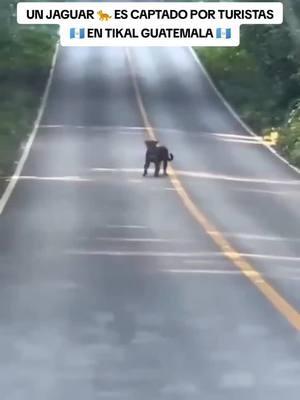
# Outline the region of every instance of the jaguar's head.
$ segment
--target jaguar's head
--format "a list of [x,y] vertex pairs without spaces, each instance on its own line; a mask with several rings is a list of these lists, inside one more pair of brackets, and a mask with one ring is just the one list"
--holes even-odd
[[153,140],[145,140],[146,147],[149,149],[150,149],[157,146],[158,142],[159,141]]

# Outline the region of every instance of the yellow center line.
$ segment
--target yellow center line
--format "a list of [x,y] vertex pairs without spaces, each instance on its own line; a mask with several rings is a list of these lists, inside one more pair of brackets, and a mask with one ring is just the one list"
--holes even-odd
[[[265,280],[261,273],[256,270],[231,244],[195,204],[181,183],[174,168],[170,165],[169,170],[170,172],[169,177],[173,186],[187,209],[190,213],[221,250],[224,255],[232,262],[234,266],[238,268],[271,303],[289,322],[296,330],[300,331],[300,313],[277,291]],[[141,95],[133,65],[130,53],[128,48],[126,48],[126,55],[134,89],[138,105],[145,127],[145,133],[148,139],[157,140],[154,130],[149,120]]]

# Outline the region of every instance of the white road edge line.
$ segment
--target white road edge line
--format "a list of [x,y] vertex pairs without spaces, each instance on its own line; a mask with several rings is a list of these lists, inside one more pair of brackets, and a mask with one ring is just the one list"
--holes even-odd
[[[138,237],[140,238],[134,237],[136,238],[120,237],[95,237],[94,240],[99,241],[121,242],[127,242],[131,243],[131,242],[135,243],[136,242],[141,242],[162,243],[189,243],[193,242],[197,243],[198,242],[186,239],[178,239],[158,238],[149,238],[151,237],[144,238]],[[88,237],[84,239],[91,240]]]
[[[204,74],[212,88],[225,106],[234,117],[249,134],[259,140],[261,140],[261,137],[251,130],[227,101],[220,92],[215,85],[207,70],[205,68],[199,59],[195,51],[192,47],[189,47],[189,50],[192,56]],[[280,160],[287,165],[294,171],[300,175],[300,169],[294,166],[274,149],[264,142],[262,142],[263,146],[264,146],[273,154]]]
[[181,258],[196,257],[225,257],[221,252],[201,252],[203,253],[197,252],[198,253],[192,252],[178,252],[166,251],[168,252],[160,251],[141,251],[107,250],[89,250],[81,249],[75,248],[77,249],[66,249],[63,253],[68,255],[83,256],[100,256],[104,255],[109,256],[126,256],[133,257],[137,256],[148,257],[177,257]]
[[[235,253],[227,252],[178,252],[166,251],[168,252],[160,251],[141,251],[107,250],[92,250],[80,249],[66,249],[63,253],[68,255],[87,256],[99,256],[103,255],[112,256],[128,256],[133,257],[137,256],[150,257],[170,257],[177,258],[194,258],[193,264],[197,264],[197,257],[212,257],[216,259],[231,256],[235,256]],[[299,256],[292,257],[292,256],[271,255],[267,254],[243,253],[239,253],[239,255],[245,258],[249,258],[267,260],[273,260],[274,262],[281,261],[292,262],[296,262],[299,264],[300,260]],[[259,272],[254,272],[257,274]]]
[[[242,276],[242,272],[238,270],[223,270],[203,269],[191,269],[169,268],[165,268],[160,270],[161,272],[179,274],[194,274],[215,275],[231,275]],[[255,275],[254,271],[253,273],[252,271],[252,275]]]
[[11,196],[21,174],[35,138],[47,103],[49,93],[52,81],[58,53],[59,47],[59,42],[57,42],[55,50],[53,57],[48,79],[36,119],[34,123],[33,129],[28,138],[23,151],[22,155],[17,164],[14,174],[10,179],[8,184],[5,190],[0,199],[0,217],[3,212],[5,207]]

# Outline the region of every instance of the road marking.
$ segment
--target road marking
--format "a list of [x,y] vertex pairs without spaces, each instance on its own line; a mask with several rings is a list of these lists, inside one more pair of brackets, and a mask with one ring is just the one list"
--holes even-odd
[[[221,232],[224,237],[234,238],[238,238],[250,240],[274,241],[285,242],[296,242],[300,241],[300,238],[285,237],[277,236],[260,235],[244,233],[239,233]],[[218,232],[212,231],[210,233],[211,235],[218,234]]]
[[[300,313],[268,283],[258,271],[234,248],[199,209],[188,194],[181,183],[174,168],[170,165],[170,172],[169,176],[172,183],[183,203],[187,209],[194,218],[202,227],[224,254],[237,268],[241,270],[245,277],[247,277],[270,302],[289,322],[294,328],[300,331]],[[132,61],[128,47],[126,49],[126,54],[133,85],[137,101],[145,127],[147,127],[148,139],[157,140],[154,130],[151,125],[143,103]],[[216,233],[213,235],[209,234],[212,230]]]
[[[178,243],[176,242],[183,243],[198,243],[198,241],[193,239],[173,238],[141,238],[111,237],[96,237],[95,240],[102,241],[114,241],[119,242],[117,241],[132,242],[163,242]],[[282,237],[264,236],[238,233],[234,234],[222,232],[223,237],[240,238],[249,240],[276,241],[280,241],[278,242],[284,241],[289,242],[287,241],[299,242],[300,238],[290,238]],[[281,259],[285,256],[261,255],[249,253],[240,253],[248,257],[261,257],[261,258],[265,257],[269,258],[272,257],[277,259]],[[212,235],[218,234],[213,231],[209,233]],[[292,257],[293,261],[296,258]],[[297,256],[295,261],[298,260]],[[91,238],[85,238],[89,240]]]
[[21,176],[17,176],[13,175],[10,180],[28,180],[47,181],[55,181],[72,182],[91,181],[93,180],[89,178],[83,178],[79,176]]
[[142,173],[143,171],[143,169],[141,168],[109,168],[101,167],[99,168],[92,168],[91,171],[94,172],[120,172],[137,173]]
[[[213,174],[191,171],[179,170],[175,172],[178,176],[182,176],[194,178],[213,180],[220,180],[232,182],[241,182],[257,184],[295,186],[300,186],[300,181],[285,181],[262,179],[246,178]],[[8,180],[55,180],[78,181],[83,180],[88,181],[95,180],[90,178],[83,178],[79,176],[37,176],[15,175],[8,177],[4,177],[1,179]],[[276,191],[260,189],[238,188],[234,188],[235,191],[260,193],[289,196],[296,196],[300,195],[300,191]],[[141,174],[144,170],[141,168],[112,168],[101,167],[90,169],[91,172],[110,173],[136,173]],[[135,179],[128,179],[129,182],[140,183],[149,177],[145,178]],[[173,188],[165,187],[164,190],[176,190]]]
[[[165,268],[158,271],[164,273],[168,273],[182,275],[206,275],[229,276],[234,276],[239,277],[243,275],[242,271],[238,270],[211,269],[211,268],[202,269],[198,268]],[[267,273],[267,277],[280,280],[293,281],[299,281],[300,277],[295,270],[287,273],[285,272],[287,271]],[[249,272],[249,276],[253,274],[253,278],[259,278],[256,273]]]
[[254,141],[249,139],[235,139],[222,137],[218,137],[217,140],[227,143],[239,144],[254,145],[261,145],[262,143],[258,141]]
[[235,188],[232,190],[242,192],[247,192],[261,194],[265,194],[279,196],[286,196],[291,197],[296,196],[296,197],[300,195],[300,191],[281,191],[267,190],[259,189],[251,188],[253,189],[245,188]]
[[148,229],[148,227],[144,225],[125,225],[111,224],[107,224],[106,226],[107,228],[120,229],[118,228],[125,229]]
[[[189,131],[170,128],[159,128],[158,131],[163,132],[167,134],[174,134],[174,133],[186,135],[187,134],[194,136],[198,138],[208,137],[212,138],[212,137],[216,136],[216,139],[220,138],[220,140],[226,139],[230,140],[233,139],[249,141],[256,144],[260,143],[262,139],[258,138],[250,137],[247,135],[243,135],[231,133],[215,133],[217,132]],[[72,129],[85,130],[120,131],[145,131],[145,126],[142,127],[138,126],[113,126],[83,125],[53,124],[48,125],[40,125],[39,128],[42,129]],[[118,134],[125,134],[130,132],[115,132]],[[138,135],[141,132],[136,132]],[[134,134],[135,132],[131,132]]]
[[[199,67],[205,76],[208,82],[218,97],[224,105],[233,116],[240,124],[250,135],[258,140],[262,140],[262,138],[249,128],[246,124],[240,117],[230,104],[228,103],[220,92],[216,87],[209,74],[200,61],[197,55],[192,47],[189,47],[189,51]],[[273,148],[266,143],[267,142],[262,141],[262,143],[269,151],[285,164],[289,166],[292,170],[299,174],[300,174],[300,169],[294,166],[287,160],[282,156]]]
[[300,186],[300,180],[277,180],[266,178],[261,179],[257,178],[242,177],[218,174],[202,172],[192,171],[185,171],[180,170],[176,171],[177,176],[178,175],[192,177],[196,178],[209,179],[229,181],[236,182],[242,182],[260,184],[265,184],[272,185],[270,184],[279,185]]
[[240,276],[242,275],[241,271],[235,270],[223,270],[203,269],[186,269],[172,268],[170,269],[161,269],[161,273],[162,272],[177,274],[195,274],[216,275],[233,275]]
[[211,265],[216,266],[217,264],[221,265],[225,263],[228,263],[228,260],[224,257],[224,254],[220,253],[220,256],[222,256],[223,260],[220,259],[220,257],[217,261],[216,258],[217,256],[212,257],[203,259],[189,259],[183,260],[183,264],[194,265],[199,265],[203,264],[207,266],[207,265]]
[[[191,258],[204,257],[225,257],[230,259],[231,261],[236,259],[240,261],[242,260],[248,265],[248,269],[243,269],[242,272],[247,276],[255,275],[255,276],[259,277],[261,276],[252,266],[250,269],[250,264],[243,258],[250,258],[271,260],[273,261],[300,262],[300,257],[277,256],[260,254],[250,253],[238,253],[238,254],[234,251],[212,252],[174,252],[152,251],[126,251],[113,250],[109,251],[103,250],[70,249],[66,251],[67,254],[78,255],[100,255],[123,256],[167,257]],[[199,260],[196,259],[192,261],[195,264],[199,263]],[[234,264],[236,265],[236,261]]]
[[59,47],[58,43],[57,43],[48,79],[45,90],[38,113],[37,117],[34,124],[33,130],[29,136],[24,148],[22,155],[17,164],[17,166],[13,176],[13,179],[9,179],[9,182],[5,190],[0,199],[0,215],[2,214],[7,203],[9,199],[12,194],[18,180],[19,175],[20,176],[31,149],[33,143],[37,133],[47,102],[53,78],[54,71],[56,63]]
[[[272,184],[276,185],[295,186],[300,186],[300,180],[278,180],[266,178],[261,179],[257,178],[253,178],[233,176],[203,172],[195,171],[191,171],[177,170],[176,173],[177,175],[186,176],[188,177],[205,179],[220,180],[236,182],[241,182],[259,184],[266,184],[270,185]],[[144,172],[142,168],[112,168],[100,167],[98,168],[92,168],[91,171],[96,172],[109,172],[140,173]],[[250,189],[243,189],[246,190],[252,190]]]
[[254,144],[259,144],[259,145],[263,144],[263,138],[249,136],[237,134],[216,133],[212,133],[213,136],[217,136],[218,139],[225,142],[237,143]]
[[[96,237],[95,240],[100,241],[122,242],[143,242],[164,243],[186,243],[195,242],[195,241],[183,239],[177,239],[157,238],[134,238],[114,237]],[[86,239],[90,240],[90,237]]]
[[127,134],[131,134],[140,135],[145,129],[145,127],[120,126],[99,126],[77,125],[40,125],[39,128],[42,129],[66,129],[75,130],[73,129],[80,130],[93,130],[100,131],[98,130],[105,131],[114,131],[115,134],[123,135]]
[[213,133],[212,135],[218,136],[224,138],[240,139],[244,140],[248,140],[254,142],[261,142],[262,140],[262,138],[250,137],[247,135],[236,134],[222,133]]
[[[300,257],[294,256],[296,257],[288,256],[276,255],[266,254],[246,253],[239,253],[239,256],[247,258],[259,259],[277,261],[294,262],[299,263],[300,261]],[[235,252],[225,251],[223,253],[219,253],[225,255],[229,258],[231,258],[235,256]],[[187,263],[190,263],[197,264],[198,260],[187,260]],[[221,234],[223,237],[223,233],[217,233],[219,234],[215,234],[218,236]],[[212,238],[214,235],[212,235],[207,232]],[[196,254],[195,252],[195,256],[196,258]]]
[[197,257],[201,257],[214,256],[225,257],[221,252],[174,252],[152,251],[125,251],[119,250],[121,251],[115,250],[96,250],[74,249],[65,250],[65,254],[72,255],[86,255],[97,256],[101,255],[116,256],[120,256],[124,257],[126,256],[133,257],[137,256],[138,257],[142,256],[143,257],[169,257],[180,258]]
[[[295,257],[290,256],[270,255],[266,254],[244,253],[239,253],[240,256],[249,258],[262,259],[277,261],[295,262],[298,263],[300,262],[300,257],[295,256]],[[230,254],[231,256],[234,254]]]
[[132,183],[137,183],[135,184],[141,183],[144,181],[141,179],[127,179],[127,182]]

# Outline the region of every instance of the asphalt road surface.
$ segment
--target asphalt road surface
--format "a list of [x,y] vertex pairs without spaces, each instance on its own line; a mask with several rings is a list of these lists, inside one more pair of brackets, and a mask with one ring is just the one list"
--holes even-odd
[[[283,400],[300,399],[299,323],[300,293],[300,241],[299,176],[246,133],[220,100],[187,48],[66,48],[59,51],[49,97],[39,130],[19,181],[0,218],[0,392],[2,400],[63,400],[67,399],[106,400]],[[175,154],[170,177],[142,177],[145,147],[143,140],[153,133]]]

